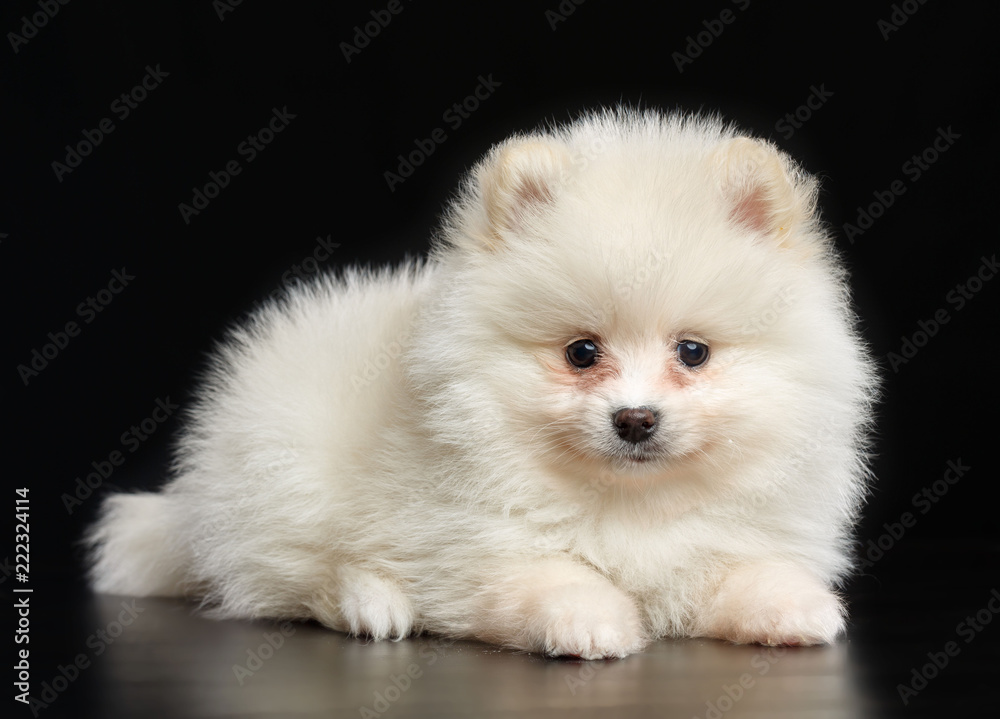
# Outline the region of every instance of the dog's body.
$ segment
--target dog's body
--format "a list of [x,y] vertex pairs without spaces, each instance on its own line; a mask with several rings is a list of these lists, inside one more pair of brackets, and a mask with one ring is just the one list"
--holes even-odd
[[622,113],[593,116],[560,131],[516,138],[495,149],[476,169],[453,207],[430,261],[376,274],[352,272],[297,289],[257,314],[222,345],[183,435],[173,481],[160,493],[113,496],[90,536],[97,590],[130,594],[186,594],[204,599],[218,616],[312,618],[335,629],[383,638],[424,631],[585,658],[626,655],[656,636],[702,635],[742,642],[811,643],[832,641],[843,626],[843,607],[830,589],[849,571],[848,534],[864,493],[864,448],[874,383],[864,349],[854,332],[844,275],[815,216],[815,184],[772,147],[703,120]]

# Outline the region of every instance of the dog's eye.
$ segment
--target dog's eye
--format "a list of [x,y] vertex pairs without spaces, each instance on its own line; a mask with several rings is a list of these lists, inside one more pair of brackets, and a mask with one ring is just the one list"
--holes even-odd
[[596,344],[592,340],[582,339],[572,343],[567,347],[566,354],[567,360],[574,366],[580,368],[585,368],[594,364],[598,357],[598,349]]
[[709,356],[709,350],[708,346],[702,343],[691,340],[683,340],[678,343],[677,350],[677,355],[681,362],[689,367],[696,367],[705,363]]

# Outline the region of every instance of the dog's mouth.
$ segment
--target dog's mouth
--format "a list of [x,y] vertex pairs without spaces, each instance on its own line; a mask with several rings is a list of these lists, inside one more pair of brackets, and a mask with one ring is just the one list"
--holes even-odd
[[625,461],[634,463],[641,464],[653,461],[659,457],[659,453],[655,453],[645,450],[638,450],[630,448],[624,452],[615,454],[616,456],[621,458]]
[[617,469],[644,469],[665,464],[669,458],[668,449],[658,442],[651,441],[638,444],[623,442],[616,442],[614,447],[606,455]]

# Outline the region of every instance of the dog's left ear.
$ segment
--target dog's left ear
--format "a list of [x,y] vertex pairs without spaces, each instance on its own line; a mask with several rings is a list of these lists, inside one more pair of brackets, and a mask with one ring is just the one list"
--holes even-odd
[[488,249],[497,250],[504,244],[505,238],[522,231],[530,219],[553,202],[561,184],[566,181],[572,160],[568,147],[556,140],[545,138],[520,138],[509,141],[498,147],[477,167],[475,172],[486,214],[486,227],[480,228],[477,239]]
[[794,244],[793,238],[813,219],[816,208],[816,181],[796,167],[790,159],[768,142],[742,137],[726,140],[714,153],[713,160],[723,196],[729,207],[730,219],[736,224],[762,235],[772,237],[782,245]]

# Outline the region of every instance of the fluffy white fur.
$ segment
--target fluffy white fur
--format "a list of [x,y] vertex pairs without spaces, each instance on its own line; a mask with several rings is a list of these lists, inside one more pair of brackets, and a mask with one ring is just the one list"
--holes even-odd
[[[464,183],[428,261],[381,272],[353,271],[299,288],[255,314],[221,345],[181,439],[173,479],[161,492],[111,496],[90,536],[93,586],[100,592],[197,596],[217,616],[315,619],[331,628],[381,639],[423,631],[484,640],[525,650],[590,658],[628,655],[656,637],[693,635],[767,644],[831,642],[844,626],[844,607],[831,588],[850,570],[849,534],[865,490],[865,439],[875,385],[865,349],[855,332],[843,270],[815,213],[816,183],[775,148],[708,119],[621,111],[594,115],[563,128],[513,138],[492,150]],[[631,406],[656,411],[657,424],[651,440],[633,445],[618,437],[611,415]],[[582,337],[596,341],[602,354],[595,366],[576,370],[566,359],[566,346]],[[694,369],[678,361],[677,342],[692,339],[709,345],[710,358]]]

